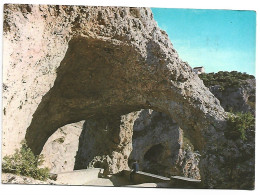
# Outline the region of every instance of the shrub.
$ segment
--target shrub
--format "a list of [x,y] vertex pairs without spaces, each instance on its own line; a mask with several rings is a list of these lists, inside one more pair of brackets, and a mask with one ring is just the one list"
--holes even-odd
[[12,155],[8,155],[4,157],[3,156],[2,171],[8,173],[13,173],[19,175],[28,176],[34,178],[34,179],[45,180],[49,177],[49,169],[47,168],[38,168],[38,166],[42,165],[44,161],[43,159],[43,155],[41,155],[35,156],[31,150],[27,145],[25,141],[20,142],[22,145],[20,149],[16,149],[15,153]]
[[225,133],[225,134],[228,138],[235,139],[239,137],[244,141],[247,140],[246,135],[246,131],[251,129],[255,127],[255,121],[254,117],[251,113],[247,112],[249,113],[240,113],[232,114],[232,113],[228,115],[227,125],[227,129]]
[[200,79],[202,79],[204,83],[204,85],[208,87],[216,85],[219,85],[221,88],[223,90],[229,87],[236,88],[237,88],[244,84],[246,79],[252,79],[256,78],[252,75],[235,71],[227,72],[229,71],[220,71],[216,73],[204,73],[199,75]]

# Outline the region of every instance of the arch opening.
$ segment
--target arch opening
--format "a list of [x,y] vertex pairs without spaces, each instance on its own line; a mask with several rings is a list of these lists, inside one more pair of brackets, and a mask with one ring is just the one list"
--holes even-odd
[[[187,150],[183,148],[183,132],[176,123],[170,117],[165,114],[148,109],[142,109],[142,110],[115,117],[111,116],[104,116],[101,118],[93,119],[85,121],[82,132],[79,139],[79,145],[75,163],[74,169],[84,169],[94,167],[94,164],[98,162],[107,162],[111,168],[111,172],[114,173],[127,169],[132,166],[133,159],[139,161],[140,170],[146,171],[164,176],[179,175],[185,176],[181,170],[180,165],[189,158],[182,158],[183,154],[187,152]],[[157,157],[156,159],[152,160],[149,156]],[[199,176],[199,171],[195,174]],[[189,159],[191,163],[193,159]]]

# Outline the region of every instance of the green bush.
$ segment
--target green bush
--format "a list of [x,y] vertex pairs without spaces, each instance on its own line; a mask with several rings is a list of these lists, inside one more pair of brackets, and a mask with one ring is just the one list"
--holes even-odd
[[208,87],[216,85],[218,85],[222,88],[220,89],[223,90],[229,87],[236,88],[237,88],[244,84],[246,79],[252,79],[256,78],[252,75],[235,71],[227,72],[229,71],[220,71],[216,73],[204,73],[199,75],[200,79],[202,79],[204,83],[204,85]]
[[227,125],[227,129],[225,133],[225,134],[228,138],[235,139],[239,137],[244,141],[247,140],[246,133],[246,131],[251,129],[254,128],[255,128],[255,121],[254,117],[251,113],[247,112],[249,113],[240,113],[232,114],[232,113],[228,115]]
[[3,156],[2,171],[6,173],[11,173],[19,175],[28,176],[34,178],[34,179],[45,180],[49,177],[49,169],[47,168],[38,168],[38,166],[42,165],[44,161],[43,159],[43,155],[41,155],[35,156],[31,150],[27,145],[25,141],[22,141],[22,145],[20,149],[16,149],[15,153],[12,155],[8,155],[4,157]]

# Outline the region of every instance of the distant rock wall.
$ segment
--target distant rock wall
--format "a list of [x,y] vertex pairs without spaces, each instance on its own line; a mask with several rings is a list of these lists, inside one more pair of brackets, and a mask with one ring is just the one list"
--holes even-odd
[[220,101],[221,106],[227,111],[238,112],[244,112],[242,113],[249,112],[254,113],[255,111],[255,92],[256,86],[255,79],[249,79],[247,80],[246,80],[244,84],[243,84],[239,87],[232,87],[226,88],[223,90],[217,85],[209,87],[210,90]]

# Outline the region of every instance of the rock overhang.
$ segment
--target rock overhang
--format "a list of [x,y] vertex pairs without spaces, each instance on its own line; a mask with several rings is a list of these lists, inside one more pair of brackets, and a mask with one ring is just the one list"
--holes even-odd
[[[37,21],[45,33],[49,33],[56,41],[62,44],[65,49],[64,58],[55,66],[56,72],[51,74],[55,79],[51,81],[47,79],[41,81],[46,85],[54,83],[50,90],[44,88],[45,94],[38,103],[34,103],[35,111],[31,111],[32,119],[26,122],[31,124],[22,130],[27,132],[25,137],[29,145],[35,153],[39,154],[47,139],[61,126],[94,116],[98,119],[101,115],[120,115],[144,108],[148,108],[167,113],[178,122],[183,129],[189,135],[195,146],[207,154],[207,147],[211,145],[214,140],[223,137],[222,129],[225,125],[225,113],[219,102],[209,91],[192,71],[189,65],[181,60],[172,45],[166,33],[159,29],[152,17],[151,10],[147,8],[107,7],[75,6],[66,6],[10,5],[5,7],[5,30],[4,35],[6,39],[13,39],[8,36],[16,30],[19,34],[22,29],[17,29],[14,24],[18,22],[15,18],[15,13],[19,13],[25,23],[30,24],[36,23],[33,16],[37,14]],[[42,58],[55,59],[56,51],[48,50],[48,54]],[[36,73],[41,71],[41,67],[35,66]],[[17,43],[22,40],[10,40]],[[48,45],[42,44],[49,50]],[[45,65],[51,63],[50,59]],[[16,77],[9,80],[15,81]],[[52,23],[58,26],[49,25]]]

